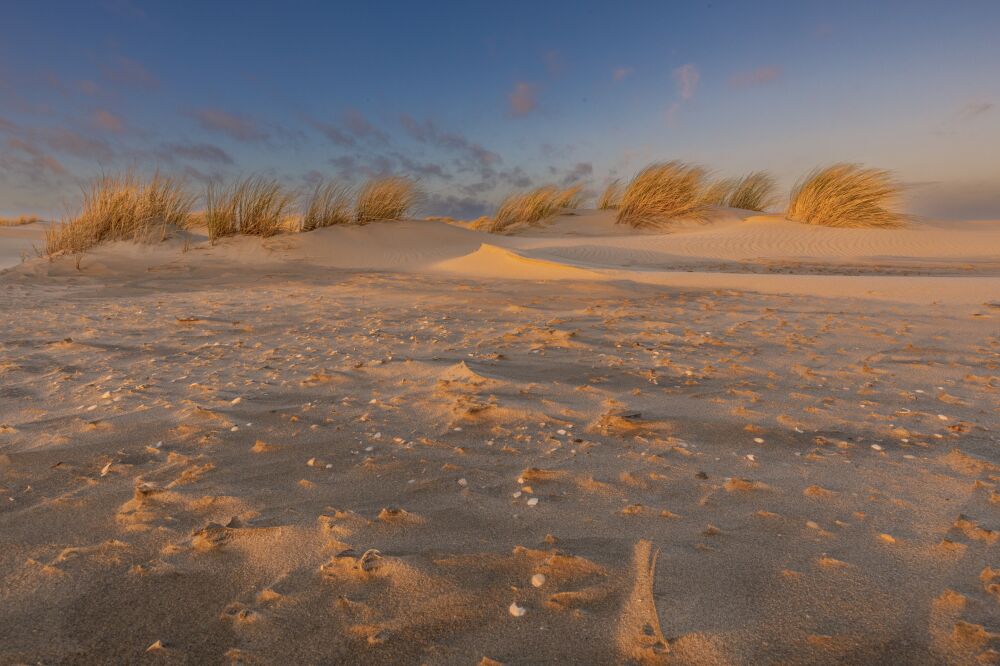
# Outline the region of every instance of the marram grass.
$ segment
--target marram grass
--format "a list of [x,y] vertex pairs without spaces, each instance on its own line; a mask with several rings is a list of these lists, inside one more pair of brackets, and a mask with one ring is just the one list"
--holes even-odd
[[812,171],[793,188],[787,212],[787,218],[800,222],[833,227],[892,227],[902,225],[906,220],[906,216],[892,209],[899,198],[901,189],[888,171],[841,163]]

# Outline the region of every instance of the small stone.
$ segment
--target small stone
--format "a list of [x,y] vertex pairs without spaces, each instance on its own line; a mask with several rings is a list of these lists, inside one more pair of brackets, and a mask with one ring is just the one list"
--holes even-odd
[[545,583],[547,579],[545,575],[540,573],[538,573],[533,575],[531,579],[531,583],[534,587],[538,588],[542,587]]
[[752,440],[756,443],[759,444],[763,444],[765,440],[764,439],[759,437],[756,437]]
[[527,505],[533,507],[537,505],[539,501],[537,497],[533,497],[527,500]]
[[456,482],[462,487],[466,487],[468,486],[468,482],[465,478],[461,478]]
[[882,451],[883,449],[883,447],[877,444],[872,444],[871,447],[873,450],[878,451]]
[[242,398],[241,397],[237,397],[230,401],[230,405],[235,405],[239,404],[242,400]]
[[527,613],[526,608],[519,606],[516,602],[512,602],[508,609],[510,614],[514,617],[522,617]]

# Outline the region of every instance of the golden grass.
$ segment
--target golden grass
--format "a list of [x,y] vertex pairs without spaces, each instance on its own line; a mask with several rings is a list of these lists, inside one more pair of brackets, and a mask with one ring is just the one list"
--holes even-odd
[[763,211],[777,203],[777,185],[774,179],[769,173],[762,171],[750,172],[737,180],[732,181],[732,187],[723,205],[733,208],[756,211]]
[[195,199],[185,189],[180,181],[156,173],[148,180],[142,180],[130,170],[118,175],[103,175],[94,180],[88,189],[84,190],[82,211],[79,216],[67,222],[50,227],[45,234],[45,251],[50,256],[59,253],[81,253],[98,244],[109,241],[126,240],[146,241],[165,237],[167,225],[182,225],[189,214]]
[[519,226],[537,224],[566,210],[577,208],[581,200],[580,187],[576,186],[565,189],[561,189],[554,186],[544,186],[525,192],[512,194],[503,200],[493,218],[482,221],[476,227],[492,233],[505,233]]
[[365,224],[378,220],[400,220],[405,218],[421,200],[422,194],[414,180],[401,177],[386,177],[368,180],[361,188],[357,198],[354,217],[357,224]]
[[613,180],[606,188],[598,200],[597,205],[598,209],[603,210],[609,210],[618,209],[622,194],[622,189],[620,180]]
[[836,227],[888,227],[899,226],[905,222],[906,216],[891,209],[898,200],[901,190],[889,171],[863,167],[855,164],[842,163],[812,171],[793,188],[787,212],[787,218],[805,223]]
[[225,236],[238,234],[270,237],[288,229],[287,214],[294,200],[292,194],[277,180],[259,176],[252,176],[238,180],[229,186],[213,184],[209,186],[206,197],[205,221],[211,242]]
[[652,164],[635,176],[625,189],[619,204],[617,222],[635,227],[655,226],[676,218],[703,218],[710,204],[706,170],[701,167],[679,161]]
[[0,218],[0,226],[5,226],[9,227],[26,225],[41,222],[41,217],[26,215],[22,215],[15,218]]
[[335,181],[328,181],[317,185],[307,200],[299,227],[301,231],[308,231],[319,228],[337,225],[351,224],[354,220],[351,209],[352,192],[350,188]]

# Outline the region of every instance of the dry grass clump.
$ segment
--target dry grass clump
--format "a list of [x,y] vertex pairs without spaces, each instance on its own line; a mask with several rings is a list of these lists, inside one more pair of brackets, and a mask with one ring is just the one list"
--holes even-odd
[[421,200],[421,192],[413,180],[401,177],[372,178],[362,186],[358,194],[354,217],[357,224],[365,224],[378,220],[402,220]]
[[214,184],[209,186],[206,197],[205,223],[211,240],[237,234],[271,237],[287,229],[287,213],[294,200],[292,194],[278,180],[257,176],[251,176],[237,181],[229,186]]
[[859,165],[842,163],[812,171],[793,188],[787,214],[789,219],[812,224],[836,227],[888,227],[897,226],[905,222],[906,217],[890,208],[898,200],[901,189],[888,171],[863,167]]
[[622,194],[622,189],[620,180],[613,180],[606,188],[598,200],[597,205],[598,209],[603,210],[613,210],[619,207]]
[[81,214],[68,222],[50,227],[45,234],[45,250],[50,256],[59,253],[81,253],[101,242],[123,240],[151,240],[158,236],[161,240],[166,232],[167,225],[181,225],[187,219],[195,199],[187,192],[180,181],[157,174],[144,182],[132,172],[128,171],[118,175],[101,175],[83,192],[83,206]]
[[5,226],[9,227],[26,225],[41,222],[41,217],[26,215],[22,215],[15,218],[0,218],[0,226]]
[[493,233],[504,233],[518,226],[536,224],[558,214],[564,210],[577,208],[581,200],[581,191],[579,186],[562,189],[552,186],[543,186],[530,191],[512,194],[503,200],[492,220],[487,220],[477,227]]
[[704,216],[710,203],[706,198],[709,193],[706,183],[706,171],[701,167],[678,161],[656,163],[647,167],[634,177],[623,193],[619,204],[617,222],[635,227],[654,226],[676,218],[699,218]]
[[335,181],[328,181],[317,185],[306,203],[300,225],[300,231],[308,231],[319,228],[340,225],[350,224],[354,221],[351,209],[352,192],[350,188]]
[[732,189],[724,204],[730,207],[755,211],[762,211],[777,203],[777,183],[769,173],[762,171],[756,171],[748,174],[734,181]]

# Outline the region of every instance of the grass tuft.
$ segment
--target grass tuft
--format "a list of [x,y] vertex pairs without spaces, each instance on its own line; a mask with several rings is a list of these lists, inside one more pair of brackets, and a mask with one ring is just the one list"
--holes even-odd
[[724,204],[732,208],[756,211],[763,211],[777,203],[777,185],[774,179],[769,173],[762,171],[755,171],[733,181],[732,188]]
[[327,181],[316,186],[311,196],[307,199],[300,226],[300,231],[310,231],[314,229],[338,225],[352,224],[354,220],[351,209],[352,192],[350,188],[335,181]]
[[45,251],[49,256],[61,253],[81,253],[100,243],[121,240],[135,240],[146,241],[165,237],[167,225],[181,225],[186,221],[194,202],[194,197],[187,192],[180,181],[156,173],[148,180],[142,180],[129,170],[119,175],[103,175],[97,178],[84,190],[82,211],[79,216],[64,223],[50,227],[45,233]]
[[270,237],[287,229],[286,219],[287,213],[293,202],[293,196],[278,180],[257,176],[251,176],[237,181],[230,186],[211,184],[207,190],[206,201],[205,222],[211,242],[225,236],[238,234]]
[[603,210],[613,210],[619,207],[622,194],[622,189],[620,180],[613,180],[606,188],[598,200],[597,205],[598,209]]
[[811,224],[835,227],[890,227],[902,225],[906,220],[906,216],[891,209],[898,200],[901,189],[888,171],[863,167],[859,165],[842,163],[812,171],[793,188],[787,214],[789,219]]
[[580,186],[562,189],[552,186],[543,186],[530,191],[512,194],[503,200],[492,220],[487,219],[476,226],[491,233],[506,233],[520,226],[537,224],[566,210],[577,208],[582,200]]
[[26,225],[41,222],[41,218],[29,215],[22,215],[15,218],[0,218],[0,226],[4,226],[9,227]]
[[623,193],[619,204],[617,222],[635,227],[655,226],[677,218],[703,218],[710,204],[706,197],[710,194],[706,181],[706,171],[701,167],[678,161],[663,163],[656,163],[647,167],[634,177]]
[[400,177],[386,177],[368,180],[361,188],[358,194],[355,210],[355,222],[362,225],[377,220],[402,220],[416,207],[422,196],[417,184],[411,179]]

